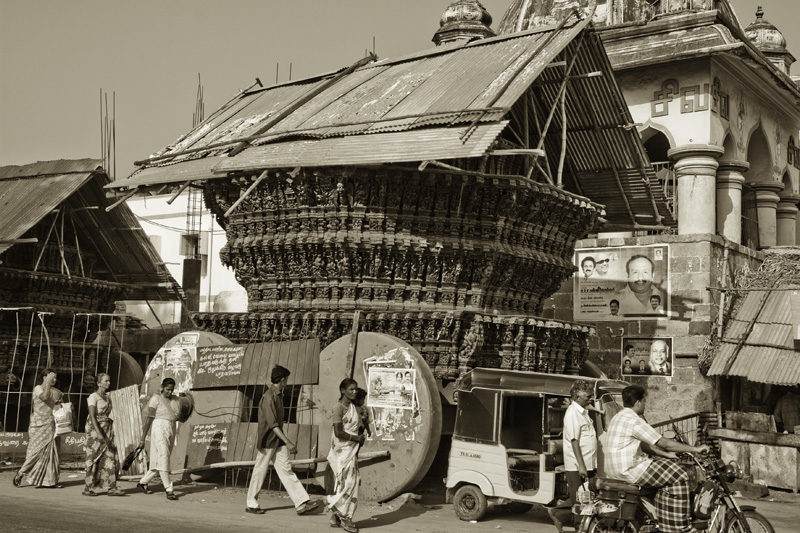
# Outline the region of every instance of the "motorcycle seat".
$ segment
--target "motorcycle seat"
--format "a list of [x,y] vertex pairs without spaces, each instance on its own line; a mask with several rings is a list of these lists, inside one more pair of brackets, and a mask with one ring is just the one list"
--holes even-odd
[[598,478],[596,483],[597,489],[601,491],[610,491],[623,492],[630,495],[637,495],[641,492],[641,487],[637,485],[629,483],[625,481],[607,478]]

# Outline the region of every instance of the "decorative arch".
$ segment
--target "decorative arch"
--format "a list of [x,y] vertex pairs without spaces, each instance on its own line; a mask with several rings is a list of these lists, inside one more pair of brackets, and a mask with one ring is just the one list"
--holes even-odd
[[738,152],[736,139],[734,137],[729,128],[728,128],[722,144],[724,151],[723,155],[720,158],[721,161],[729,161],[738,159]]
[[670,146],[676,148],[677,144],[673,136],[669,130],[661,124],[655,123],[649,118],[640,128],[639,132],[643,143],[645,143],[652,137],[660,133],[666,137]]
[[661,163],[669,161],[667,153],[675,144],[666,133],[659,128],[649,126],[641,132],[642,141],[645,149],[651,162],[657,163]]
[[797,192],[793,185],[791,176],[789,172],[788,166],[783,169],[782,178],[782,183],[784,186],[783,193],[788,193],[796,194]]
[[772,150],[770,146],[769,141],[760,121],[751,133],[747,143],[746,158],[750,166],[749,170],[743,173],[748,182],[764,183],[773,182],[772,159]]

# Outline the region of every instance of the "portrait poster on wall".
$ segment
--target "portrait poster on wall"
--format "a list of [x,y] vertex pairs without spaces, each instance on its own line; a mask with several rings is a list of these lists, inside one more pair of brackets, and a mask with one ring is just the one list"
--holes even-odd
[[669,269],[669,245],[664,245],[605,248],[576,249],[575,264],[578,269],[574,275],[574,320],[579,321],[601,321],[622,320],[626,318],[651,319],[671,317],[671,299]]
[[416,370],[412,368],[404,369],[380,367],[373,365],[369,367],[367,404],[371,407],[384,407],[398,409],[413,409],[415,404],[415,386]]
[[621,376],[673,376],[673,339],[669,337],[650,337],[646,338],[636,337],[623,337],[621,345]]

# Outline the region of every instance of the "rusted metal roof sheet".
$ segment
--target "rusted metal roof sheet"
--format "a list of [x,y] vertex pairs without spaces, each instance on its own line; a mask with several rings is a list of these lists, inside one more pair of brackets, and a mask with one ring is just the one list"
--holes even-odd
[[132,299],[174,300],[179,286],[162,263],[160,257],[129,208],[123,205],[107,213],[104,208],[110,204],[103,189],[110,181],[99,160],[85,159],[40,162],[28,165],[0,167],[0,255],[14,244],[1,242],[23,237],[27,232],[55,210],[66,208],[72,218],[79,241],[97,254],[99,263],[107,267],[97,278],[130,286]]
[[709,370],[708,375],[743,377],[755,382],[783,385],[800,383],[800,353],[795,348],[795,333],[800,326],[800,287],[794,289],[782,287],[775,290],[755,290],[748,293],[734,316],[728,323],[716,355]]
[[[589,20],[573,20],[560,27],[543,28],[452,46],[445,46],[397,59],[377,62],[348,71],[244,93],[204,123],[145,163],[153,166],[174,165],[156,170],[149,168],[110,185],[117,189],[209,178],[208,168],[221,178],[226,171],[287,166],[374,164],[484,156],[500,132],[494,127],[512,119],[511,108],[534,89],[541,108],[549,111],[558,101],[560,83],[564,76],[563,55],[575,59],[573,74],[591,75],[570,79],[567,93],[568,169],[578,183],[570,190],[606,205],[606,218],[612,225],[674,225],[662,191],[649,185],[657,182],[599,37],[587,27]],[[561,114],[555,113],[544,146],[554,168],[560,149]],[[470,128],[491,125],[477,130],[479,140],[461,141]],[[196,160],[201,157],[211,160],[222,155],[221,164],[214,166]],[[243,139],[250,147],[227,154]],[[178,170],[181,165],[191,165],[182,175]]]
[[87,182],[99,164],[97,160],[85,159],[76,161],[71,166],[68,161],[39,162],[32,165],[0,167],[0,255],[13,245],[10,241],[22,237],[26,232]]
[[397,163],[437,159],[479,157],[486,151],[506,125],[507,120],[499,123],[479,125],[469,138],[462,141],[459,137],[463,130],[450,128],[429,128],[404,132],[381,133],[371,135],[286,142],[249,148],[235,158],[224,158],[214,170],[218,173],[245,170],[302,166],[361,165],[385,163]]

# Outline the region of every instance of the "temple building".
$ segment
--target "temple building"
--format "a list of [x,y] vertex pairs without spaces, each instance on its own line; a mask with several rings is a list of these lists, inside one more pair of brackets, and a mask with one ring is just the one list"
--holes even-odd
[[[678,225],[670,231],[610,231],[608,226],[576,244],[576,265],[588,257],[594,266],[591,276],[577,275],[548,301],[549,316],[596,325],[598,334],[590,343],[592,358],[611,375],[630,375],[647,383],[654,401],[647,404],[653,420],[699,411],[724,410],[748,407],[751,387],[763,398],[771,385],[797,384],[796,333],[775,336],[759,334],[760,329],[800,325],[800,315],[755,321],[761,310],[784,306],[785,294],[774,293],[759,300],[747,299],[749,318],[737,317],[744,294],[735,292],[770,253],[771,248],[797,245],[800,232],[798,209],[800,91],[790,72],[795,59],[787,50],[785,38],[759,8],[752,23],[743,29],[727,0],[693,0],[689,2],[610,0],[577,3],[590,9],[619,84]],[[576,2],[516,0],[499,24],[498,34],[510,34],[553,23],[575,8]],[[648,256],[653,284],[649,292],[651,309],[640,305],[602,278],[612,274],[633,284],[629,261],[634,254]],[[670,342],[671,377],[653,376],[646,370],[637,378],[638,366],[650,361],[650,345],[662,337]],[[757,360],[772,350],[781,354],[782,371],[766,372]],[[779,262],[790,274],[798,269],[797,257],[783,253]],[[748,350],[742,350],[743,335],[748,338]],[[724,360],[711,365],[719,352]],[[763,365],[779,364],[771,359]]]

